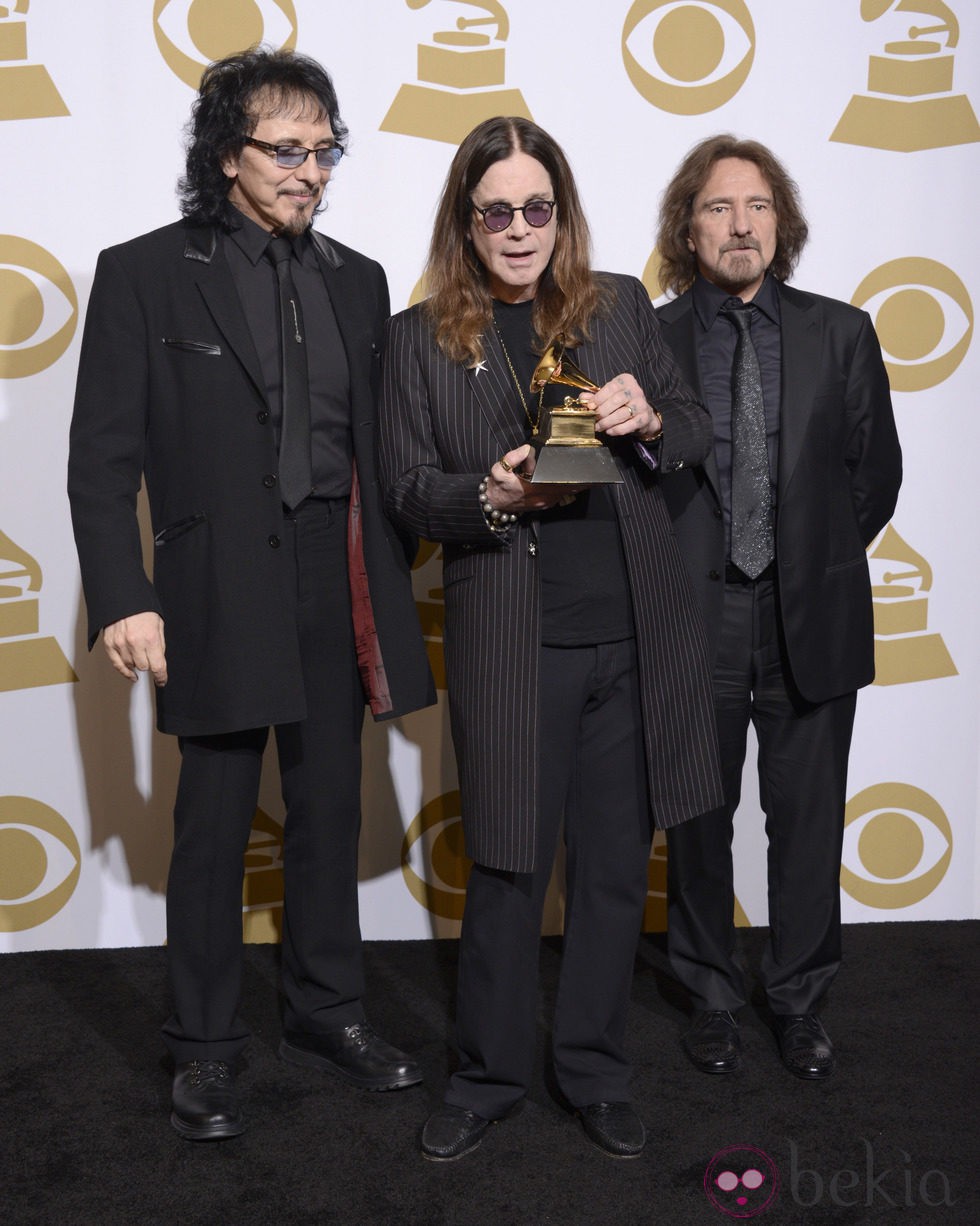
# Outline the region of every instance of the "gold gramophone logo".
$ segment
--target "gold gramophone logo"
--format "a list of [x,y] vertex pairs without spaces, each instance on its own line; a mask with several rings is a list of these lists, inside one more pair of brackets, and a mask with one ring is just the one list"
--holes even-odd
[[275,943],[281,941],[284,889],[283,862],[283,826],[257,807],[244,857],[243,904],[243,940],[252,943]]
[[636,0],[627,14],[622,35],[622,55],[628,78],[643,98],[659,109],[677,115],[700,115],[719,108],[735,96],[748,77],[754,58],[756,35],[751,14],[745,0],[700,0],[696,3],[679,3],[675,0]]
[[405,882],[412,895],[421,906],[435,915],[446,919],[461,920],[463,915],[466,886],[472,862],[465,854],[460,792],[453,790],[436,797],[422,808],[406,832],[401,849],[402,871]]
[[24,931],[39,926],[61,911],[75,891],[81,872],[81,851],[76,834],[66,820],[52,808],[34,799],[20,796],[2,796],[0,800],[0,932]]
[[927,561],[907,544],[890,523],[869,547],[868,558],[871,573],[875,638],[875,685],[889,685],[916,682],[957,675],[957,670],[940,635],[927,630],[928,594],[932,586],[932,570]]
[[947,872],[953,853],[953,836],[949,820],[938,802],[922,789],[909,784],[889,782],[867,788],[851,799],[846,806],[840,886],[859,903],[881,909],[901,909],[921,902],[934,891]]
[[[506,87],[505,43],[509,35],[509,19],[503,5],[495,0],[458,0],[467,7],[482,10],[482,17],[459,17],[453,30],[434,32],[431,43],[418,44],[417,76],[420,84],[402,84],[381,125],[380,130],[457,144],[481,121],[501,114],[533,118],[519,90]],[[425,8],[431,0],[405,0],[411,9]],[[493,27],[492,34],[476,27]]]
[[908,26],[904,37],[884,42],[883,54],[872,54],[869,59],[867,94],[856,94],[848,104],[830,139],[834,141],[874,148],[906,152],[970,143],[980,140],[980,126],[967,95],[954,92],[954,57],[951,51],[959,42],[959,23],[950,6],[940,0],[860,0],[860,15],[865,22],[875,22],[889,14],[907,13],[925,18],[925,23]]
[[209,63],[241,49],[263,43],[279,48],[295,48],[297,37],[297,18],[293,0],[153,0],[153,29],[158,48],[165,61],[178,78],[197,91],[203,70]]
[[55,639],[39,635],[39,593],[42,582],[42,572],[35,559],[0,531],[0,691],[20,690],[47,685],[77,682],[78,678]]
[[14,0],[13,3],[0,3],[0,120],[16,120],[65,116],[70,113],[44,65],[28,63],[27,30],[26,14],[29,8],[29,0]]
[[445,609],[444,591],[441,582],[442,551],[440,545],[422,539],[413,567],[415,579],[416,606],[430,666],[437,689],[443,690],[447,689],[444,649]]
[[65,352],[74,334],[78,317],[78,302],[75,288],[66,270],[48,251],[31,241],[11,235],[0,235],[0,378],[18,378],[34,375],[50,366]]
[[851,301],[871,314],[882,347],[891,386],[894,391],[915,392],[939,385],[956,370],[969,348],[974,328],[974,308],[966,286],[950,268],[936,261],[920,257],[906,257],[887,262],[871,272],[859,285]]

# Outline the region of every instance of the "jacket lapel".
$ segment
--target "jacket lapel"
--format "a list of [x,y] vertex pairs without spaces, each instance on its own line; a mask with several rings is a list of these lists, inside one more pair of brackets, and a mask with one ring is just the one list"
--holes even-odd
[[812,296],[780,284],[781,370],[779,465],[778,485],[780,500],[790,481],[800,456],[812,412],[814,391],[817,384],[816,375],[820,368],[821,339],[818,316]]
[[[477,366],[465,369],[464,377],[501,451],[512,450],[521,440],[515,441],[514,412],[513,407],[518,398],[518,391],[495,329],[491,328],[483,337],[484,361]],[[533,415],[537,400],[529,389],[523,389],[525,400]]]
[[197,269],[197,285],[210,313],[229,346],[244,368],[261,395],[265,400],[265,385],[258,358],[236,288],[229,268],[220,250],[216,232],[210,229],[190,229],[187,234],[183,256]]

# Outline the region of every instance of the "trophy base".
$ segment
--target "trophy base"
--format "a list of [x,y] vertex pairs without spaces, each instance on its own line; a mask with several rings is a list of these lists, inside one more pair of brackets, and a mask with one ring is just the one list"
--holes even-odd
[[595,485],[623,483],[623,479],[610,452],[599,441],[586,445],[552,443],[543,444],[537,451],[535,467],[531,479],[531,484],[567,484],[581,487]]

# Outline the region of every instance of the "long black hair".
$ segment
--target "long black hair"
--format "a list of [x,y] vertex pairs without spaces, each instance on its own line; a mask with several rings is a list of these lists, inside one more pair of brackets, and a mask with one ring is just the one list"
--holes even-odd
[[178,184],[181,211],[188,220],[200,224],[223,224],[226,219],[226,199],[231,182],[222,170],[223,160],[238,155],[261,117],[299,109],[317,121],[328,119],[336,142],[342,146],[349,132],[340,117],[338,100],[329,74],[313,59],[292,51],[254,47],[213,62],[204,71],[187,131],[186,169]]

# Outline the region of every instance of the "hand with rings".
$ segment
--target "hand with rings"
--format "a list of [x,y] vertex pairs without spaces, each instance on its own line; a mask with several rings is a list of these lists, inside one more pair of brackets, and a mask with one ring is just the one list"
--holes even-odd
[[529,480],[534,468],[534,451],[529,443],[505,453],[491,466],[487,475],[485,495],[492,510],[518,515],[527,511],[547,509],[574,492],[566,485],[541,484],[533,486]]
[[620,374],[604,385],[594,394],[582,393],[582,401],[594,409],[597,415],[595,430],[613,436],[636,435],[642,441],[659,435],[662,425],[659,415],[651,408],[635,377],[630,374]]

